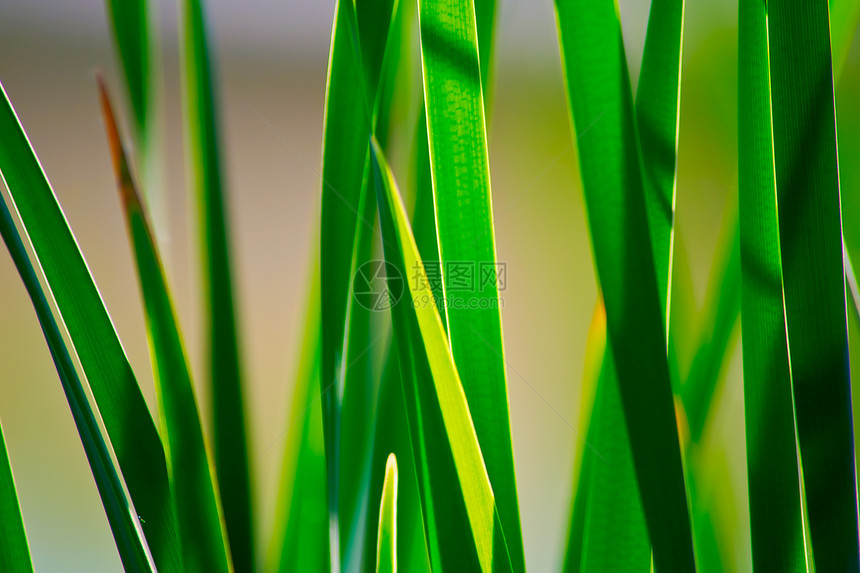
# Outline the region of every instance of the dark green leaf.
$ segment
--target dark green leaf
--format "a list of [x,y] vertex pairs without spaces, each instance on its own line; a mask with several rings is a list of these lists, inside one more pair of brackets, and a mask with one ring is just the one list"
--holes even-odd
[[754,569],[792,572],[806,571],[793,408],[784,312],[771,131],[767,17],[764,3],[758,0],[741,0],[739,8],[739,60],[745,64],[739,67],[739,215],[742,276],[742,305],[744,396],[752,553]]
[[[501,327],[489,168],[475,9],[472,0],[458,0],[444,3],[423,1],[418,2],[430,163],[446,319],[452,352],[462,380],[490,479],[496,493],[500,517],[516,572],[525,571],[509,415],[508,394]],[[471,282],[464,283],[458,270],[471,275]]]
[[860,548],[854,456],[840,199],[828,4],[801,0],[776,0],[768,3],[767,26],[774,158],[786,328],[797,432],[815,568],[822,571],[860,570]]
[[86,376],[105,426],[156,565],[160,571],[181,571],[180,548],[164,453],[158,434],[127,358],[102,300],[63,213],[4,91],[0,107],[0,170],[59,310]]
[[693,571],[695,567],[683,469],[667,357],[666,341],[650,237],[629,79],[617,11],[612,1],[556,0],[563,65],[577,144],[595,261],[606,310],[608,339],[613,352],[624,413],[630,436],[633,459],[653,550],[655,569],[662,571]]
[[186,567],[193,571],[231,571],[231,566],[223,525],[223,520],[212,469],[208,457],[183,342],[178,326],[161,259],[123,149],[113,110],[103,81],[99,79],[100,97],[113,164],[131,242],[135,257],[144,305],[151,356],[162,424],[166,436],[168,469],[175,498]]
[[[32,573],[33,569],[23,520],[21,514],[14,480],[3,433],[2,426],[0,424],[0,541],[0,570],[9,573]],[[3,214],[6,214],[5,205]]]
[[204,330],[209,336],[206,346],[207,358],[207,377],[211,385],[214,457],[232,559],[237,572],[249,573],[255,570],[253,521],[252,516],[248,450],[232,279],[228,219],[220,156],[220,145],[213,64],[201,0],[182,0],[182,13],[184,107],[187,147],[190,152],[189,164],[198,218],[198,228],[203,266],[202,297],[205,302]]

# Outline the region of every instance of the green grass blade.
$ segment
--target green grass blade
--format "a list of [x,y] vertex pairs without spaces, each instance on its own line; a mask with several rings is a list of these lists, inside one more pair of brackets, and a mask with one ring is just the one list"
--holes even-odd
[[695,570],[690,522],[661,311],[650,240],[630,87],[618,16],[613,2],[556,1],[560,42],[575,136],[578,144],[582,176],[596,268],[605,303],[609,343],[614,353],[623,408],[629,431],[637,477],[653,550],[655,568],[663,572]]
[[4,89],[0,112],[0,170],[45,276],[87,378],[143,529],[155,562],[160,571],[179,571],[181,562],[175,518],[162,444],[130,365],[100,295],[63,213],[8,99]]
[[777,215],[776,210],[769,85],[768,34],[765,5],[757,0],[741,0],[739,8],[739,59],[741,63],[738,83],[739,89],[739,212],[742,297],[744,394],[753,567],[790,572],[806,571],[793,406],[785,328]]
[[595,307],[586,342],[585,355],[585,364],[580,401],[580,418],[578,435],[585,436],[584,441],[577,449],[574,463],[573,478],[574,487],[567,541],[562,569],[563,573],[579,573],[582,559],[583,535],[585,524],[585,516],[590,495],[591,479],[591,466],[595,461],[599,461],[587,447],[591,440],[590,431],[598,381],[601,374],[605,351],[606,337],[605,311],[601,299]]
[[813,552],[818,570],[860,570],[860,549],[850,387],[840,199],[828,4],[795,0],[769,2],[767,19],[769,46],[774,155],[786,325],[797,429]]
[[319,269],[316,265],[312,272],[312,281],[308,296],[309,301],[289,421],[288,435],[284,453],[278,504],[278,518],[275,526],[274,547],[276,561],[268,570],[286,573],[297,571],[312,573],[329,573],[329,544],[328,512],[326,505],[326,473],[320,398],[320,311]]
[[398,469],[395,455],[391,453],[387,459],[385,476],[380,507],[380,512],[377,540],[377,573],[397,573],[397,517]]
[[109,145],[130,239],[135,257],[143,299],[154,375],[163,431],[166,441],[166,456],[179,522],[185,566],[192,570],[231,571],[230,559],[223,527],[223,520],[212,469],[208,456],[184,347],[160,256],[143,206],[132,176],[105,85],[99,76],[99,92]]
[[3,433],[2,424],[0,424],[0,541],[0,569],[8,573],[32,573],[33,570],[25,528],[20,509],[16,488]]
[[[589,458],[583,461],[573,507],[566,560],[566,571],[590,570],[642,570],[650,567],[650,546],[633,465],[632,452],[623,413],[611,347],[607,344],[597,383],[597,393],[587,434],[588,444],[603,455],[594,460],[592,452],[583,452]],[[670,285],[672,269],[675,191],[677,175],[677,149],[684,6],[683,0],[660,0],[652,2],[636,104],[637,124],[642,142],[643,182],[661,313],[664,318],[664,332],[668,332]],[[623,528],[612,527],[619,519],[626,524]],[[670,374],[677,375],[674,357]]]
[[[443,3],[422,1],[418,4],[431,171],[443,289],[450,344],[464,387],[489,476],[496,494],[499,513],[516,572],[525,571],[511,434],[498,288],[487,143],[474,5],[471,0],[459,0]],[[458,266],[467,274],[466,284],[457,275]]]
[[[485,572],[512,570],[493,492],[462,385],[435,305],[431,303],[431,293],[400,196],[384,158],[374,142],[373,152],[375,181],[387,263],[395,267],[401,276],[399,284],[406,298],[392,307],[395,335],[400,353],[402,377],[414,450],[418,458],[419,482],[431,561],[434,569],[478,569]],[[421,273],[423,280],[403,280],[408,269]],[[397,288],[398,280],[389,276],[389,288]]]
[[[371,398],[366,391],[372,389],[367,348],[371,345],[368,310],[351,303],[351,282],[357,269],[369,259],[375,206],[375,201],[368,199],[369,172],[368,139],[380,114],[384,116],[388,111],[380,109],[377,94],[395,2],[371,3],[362,7],[360,20],[353,2],[345,0],[337,3],[332,39],[327,86],[322,171],[321,296],[327,302],[322,308],[321,339],[321,380],[328,489],[331,571],[340,571],[341,560],[352,564],[364,546],[361,540],[368,499],[366,495],[370,456],[362,455],[372,440],[372,418],[366,414]],[[349,444],[341,444],[342,414],[361,425],[361,431],[348,436]],[[348,463],[342,471],[343,451]],[[341,524],[340,510],[345,514]]]
[[[123,564],[126,571],[155,571],[155,566],[147,552],[146,543],[129,503],[88,399],[50,306],[10,214],[4,201],[0,201],[0,232],[33,304],[56,368],[96,484]],[[16,542],[10,537],[10,543],[14,550]],[[0,530],[4,527],[0,516]],[[14,524],[10,521],[10,533]],[[0,539],[6,539],[1,531]],[[3,559],[0,555],[0,565]]]
[[197,209],[203,266],[204,332],[210,333],[207,345],[207,377],[211,385],[213,441],[214,458],[233,563],[238,573],[255,571],[254,534],[251,503],[250,472],[237,329],[232,283],[229,230],[220,156],[220,140],[214,86],[213,60],[207,36],[202,0],[182,0],[182,13],[184,112],[186,124],[186,144],[190,154],[189,164]]
[[848,56],[853,38],[860,20],[860,0],[829,0],[830,12],[829,22],[832,53],[832,63],[835,79],[837,84],[844,69]]
[[[430,569],[422,517],[416,463],[413,453],[401,379],[396,342],[392,341],[389,347],[380,387],[377,408],[376,436],[373,451],[373,473],[371,477],[370,499],[381,499],[384,482],[386,456],[389,451],[398,459],[398,473],[403,478],[399,480],[397,524],[398,531],[397,560],[401,567],[411,573],[429,573]],[[377,507],[368,516],[368,528],[373,523],[373,531],[369,531],[366,540],[366,558],[363,570],[369,572],[375,571],[379,516]]]
[[698,329],[699,339],[694,357],[681,392],[692,442],[697,442],[702,436],[718,384],[723,363],[733,339],[741,308],[741,260],[739,227],[733,215],[729,228],[730,233],[718,256],[718,262],[711,274],[704,306],[704,316]]
[[148,5],[147,0],[107,0],[107,9],[110,19],[113,39],[117,47],[127,93],[134,119],[134,132],[136,141],[145,142],[149,131],[152,102],[152,52],[150,44],[150,30]]
[[635,109],[642,154],[643,180],[654,261],[664,327],[668,333],[668,309],[671,296],[670,283],[672,264],[672,250],[677,172],[677,155],[680,111],[681,67],[683,47],[684,0],[655,0],[651,5],[640,76],[636,96]]

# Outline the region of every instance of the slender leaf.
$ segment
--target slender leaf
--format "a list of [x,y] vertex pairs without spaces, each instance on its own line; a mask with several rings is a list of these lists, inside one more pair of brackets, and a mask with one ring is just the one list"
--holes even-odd
[[752,552],[755,570],[787,571],[806,571],[794,419],[783,301],[783,282],[776,208],[769,80],[767,7],[758,0],[741,0],[739,7],[739,79],[739,212],[742,291],[744,395]]
[[[367,481],[370,457],[362,455],[371,439],[373,418],[366,415],[372,389],[366,352],[370,343],[368,310],[352,303],[351,282],[357,270],[369,259],[375,202],[367,200],[369,176],[368,138],[373,131],[379,112],[377,92],[394,5],[391,1],[362,5],[360,20],[353,1],[339,1],[336,7],[328,74],[322,174],[321,297],[327,303],[322,306],[321,341],[321,388],[327,471],[331,570],[339,571],[342,564],[355,563],[364,545],[360,537],[367,511]],[[344,407],[353,421],[361,423],[362,428],[342,446],[341,419]],[[348,459],[356,456],[364,463],[347,465],[345,479],[341,482],[342,450]],[[344,522],[340,523],[340,509],[344,512]],[[349,370],[354,381],[347,381]],[[346,498],[341,502],[341,488]],[[369,53],[363,59],[362,49]]]
[[[407,298],[392,307],[395,335],[400,353],[401,371],[413,445],[418,461],[419,483],[432,569],[479,569],[483,571],[513,571],[489,479],[464,392],[427,280],[400,196],[384,158],[374,141],[373,149],[374,172],[387,264],[395,268],[398,274],[387,275],[389,289],[400,289]],[[419,273],[419,281],[403,280],[407,269]]]
[[832,63],[835,79],[837,83],[840,78],[851,47],[851,43],[860,21],[860,0],[829,0],[829,22],[832,53]]
[[651,6],[635,106],[637,125],[641,146],[643,173],[643,182],[661,310],[664,317],[664,328],[668,338],[669,312],[671,293],[672,251],[674,235],[674,218],[677,177],[677,155],[680,111],[681,67],[683,47],[684,0],[655,0]]
[[377,541],[377,573],[397,573],[397,506],[398,484],[398,469],[395,455],[391,453],[387,459],[385,477],[380,505]]
[[786,326],[797,430],[812,545],[817,570],[860,570],[860,549],[850,387],[840,199],[828,5],[824,2],[781,0],[768,3],[767,25],[774,156]]
[[329,535],[326,502],[326,473],[320,398],[320,309],[319,270],[315,265],[308,297],[309,301],[289,421],[288,435],[284,453],[278,502],[278,517],[275,527],[275,562],[269,569],[283,573],[298,571],[313,573],[329,573]]
[[418,3],[431,173],[446,319],[452,352],[462,380],[490,479],[497,496],[499,512],[515,570],[521,573],[525,567],[515,474],[501,324],[486,131],[474,3],[470,0],[455,0],[445,3],[422,0]]
[[179,571],[181,567],[176,521],[161,442],[130,365],[99,293],[62,211],[6,95],[4,89],[0,108],[0,170],[69,334],[95,399],[155,562],[160,571]]
[[[121,481],[117,473],[91,407],[53,313],[4,200],[0,202],[0,231],[33,304],[56,368],[100,495],[124,568],[128,571],[155,571],[155,566],[148,553],[142,531],[131,509]],[[10,546],[15,549],[15,541],[10,536]],[[0,517],[0,530],[4,526]],[[10,522],[9,527],[13,527],[14,522]]]
[[[385,476],[385,465],[387,452],[393,453],[397,458],[399,475],[397,525],[398,532],[397,559],[402,568],[412,573],[429,573],[430,569],[422,517],[419,487],[417,480],[417,469],[410,438],[410,428],[405,406],[396,342],[392,341],[388,350],[379,391],[376,420],[376,433],[373,451],[373,471],[370,482],[371,486],[369,494],[371,499],[381,499]],[[366,539],[366,557],[363,571],[375,572],[379,516],[377,507],[371,509],[367,525],[374,524],[374,531],[369,532]]]
[[105,84],[99,76],[100,99],[118,187],[124,208],[124,213],[136,262],[143,299],[156,388],[163,432],[166,437],[168,470],[175,498],[183,548],[185,566],[191,570],[230,571],[231,567],[217,490],[204,438],[185,351],[160,257],[148,220],[129,167]]
[[248,449],[236,317],[233,294],[228,219],[220,155],[220,145],[213,63],[201,0],[182,0],[182,13],[184,112],[186,124],[186,145],[190,153],[190,180],[193,186],[198,219],[203,267],[204,330],[209,336],[207,343],[207,377],[211,385],[214,458],[233,563],[238,572],[255,571],[254,541]]
[[[20,509],[16,488],[3,433],[2,426],[0,424],[0,541],[0,569],[9,573],[32,573],[33,568],[24,524]],[[3,215],[7,214],[4,207]]]
[[576,0],[556,0],[563,66],[578,149],[596,268],[605,303],[609,344],[614,356],[623,407],[630,437],[634,463],[654,556],[655,569],[665,572],[695,570],[690,522],[667,357],[665,333],[649,233],[629,79],[618,17],[613,1],[583,2]]
[[130,102],[134,120],[134,133],[136,141],[144,141],[149,131],[153,94],[152,53],[148,3],[147,0],[107,0],[107,9],[110,20],[113,39],[117,47],[127,93]]
[[579,573],[581,564],[586,511],[588,506],[592,484],[590,466],[597,461],[587,446],[591,441],[590,431],[598,382],[603,367],[606,341],[606,332],[605,311],[601,299],[595,307],[587,338],[585,352],[585,365],[580,400],[580,419],[578,435],[585,436],[584,441],[577,449],[574,465],[573,476],[574,487],[568,535],[562,571],[566,573]]
[[699,339],[691,367],[682,388],[682,396],[692,441],[697,442],[703,433],[717,387],[722,367],[735,332],[741,305],[741,261],[739,227],[733,215],[726,243],[721,248],[715,268],[711,274],[704,309],[704,316],[698,329]]

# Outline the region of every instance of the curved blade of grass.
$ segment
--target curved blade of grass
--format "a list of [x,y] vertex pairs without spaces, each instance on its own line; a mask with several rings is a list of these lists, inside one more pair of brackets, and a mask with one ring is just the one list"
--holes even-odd
[[377,573],[397,573],[397,516],[398,470],[396,458],[393,453],[387,458],[385,476],[380,505],[380,512],[377,540]]
[[585,2],[574,0],[556,0],[556,6],[563,63],[575,136],[577,142],[596,269],[605,302],[609,343],[616,358],[616,369],[643,506],[653,549],[655,568],[662,572],[695,570],[690,522],[670,378],[660,302],[651,247],[630,87],[618,16],[613,1]]
[[320,298],[318,257],[314,257],[315,264],[308,296],[309,300],[289,421],[290,426],[284,452],[278,501],[279,508],[274,537],[276,562],[268,569],[282,573],[297,571],[312,573],[329,573],[329,537],[326,502],[326,473],[320,398]]
[[153,368],[162,426],[166,439],[166,457],[178,515],[185,566],[194,571],[231,571],[230,558],[223,527],[223,520],[215,482],[203,434],[184,347],[160,257],[144,208],[131,174],[107,91],[103,80],[97,75],[101,105],[115,173],[137,267],[144,305]]
[[[0,200],[0,232],[33,304],[56,368],[96,484],[124,567],[126,571],[155,571],[155,565],[149,556],[138,520],[132,510],[91,407],[53,313],[10,214],[4,201]],[[0,509],[0,529],[8,526],[8,536],[0,530],[0,539],[10,544],[11,550],[20,556],[20,544],[13,538],[15,526],[14,519],[5,524],[4,510]],[[11,565],[3,563],[3,558],[0,554],[0,571],[17,571]],[[26,558],[29,570],[29,553]]]
[[486,132],[474,5],[471,0],[457,0],[443,3],[420,0],[419,5],[419,22],[432,182],[443,291],[450,346],[461,377],[498,506],[515,571],[525,571],[511,432],[500,311]]
[[249,573],[255,570],[254,535],[251,501],[250,471],[237,329],[232,282],[228,213],[223,185],[213,63],[201,0],[182,0],[183,89],[186,130],[186,146],[189,151],[190,182],[193,186],[198,219],[201,255],[203,263],[204,332],[209,333],[206,350],[208,363],[207,378],[211,386],[211,401],[214,459],[233,564],[238,572]]
[[176,521],[161,442],[130,365],[99,293],[62,211],[6,95],[0,86],[3,96],[0,106],[0,171],[31,243],[85,373],[118,461],[156,565],[160,571],[177,571],[182,569]]
[[[396,340],[400,351],[401,369],[413,444],[419,460],[419,483],[433,569],[477,567],[482,571],[513,571],[488,474],[485,467],[464,391],[435,305],[400,196],[384,157],[374,141],[372,148],[377,196],[387,262],[400,272],[400,289],[408,283],[407,298],[392,308]],[[403,280],[408,269],[419,273],[422,280]],[[397,277],[388,276],[390,288],[396,288]]]
[[774,157],[786,327],[798,438],[815,567],[823,571],[860,570],[860,549],[850,387],[840,199],[828,6],[825,2],[807,2],[800,0],[782,0],[769,2],[767,19],[769,44]]
[[33,573],[33,568],[24,524],[20,509],[16,488],[3,433],[2,424],[0,424],[0,541],[0,569],[9,573]]
[[742,296],[744,395],[752,554],[754,569],[793,572],[806,571],[794,413],[786,338],[777,214],[773,159],[767,17],[764,3],[757,0],[741,0],[739,7],[739,95],[738,136],[740,253],[742,272]]

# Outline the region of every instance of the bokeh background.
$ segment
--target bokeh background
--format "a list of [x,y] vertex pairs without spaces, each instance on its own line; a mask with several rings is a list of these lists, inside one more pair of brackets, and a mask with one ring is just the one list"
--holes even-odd
[[[526,555],[531,572],[558,571],[565,546],[575,452],[581,447],[579,401],[585,343],[597,294],[574,146],[571,140],[551,0],[499,0],[493,98],[489,139],[498,257],[509,266],[503,316],[514,443]],[[326,73],[334,0],[208,0],[208,16],[217,64],[239,312],[261,547],[264,552],[273,517],[280,458],[290,427],[289,413],[314,243],[318,240],[320,193],[319,170]],[[138,286],[111,168],[93,80],[93,68],[102,66],[118,99],[120,82],[102,0],[1,0],[0,5],[0,77],[41,160],[81,246],[154,413],[155,401]],[[6,250],[0,248],[0,409],[36,568],[40,571],[89,572],[122,570],[106,519],[36,317]],[[689,1],[686,9],[676,233],[688,253],[697,303],[703,303],[708,279],[736,208],[737,6],[733,1]],[[202,373],[199,286],[194,227],[185,181],[179,95],[176,4],[160,0],[156,4],[164,80],[164,203],[158,211],[171,283],[195,373]],[[740,343],[735,335],[703,443],[693,461],[705,477],[701,495],[717,500],[717,524],[726,531],[727,570],[750,571]],[[846,242],[860,245],[860,236],[851,224],[860,180],[860,48],[855,41],[837,91]],[[621,0],[620,9],[634,90],[640,64],[649,7],[643,0]],[[405,83],[403,130],[414,127],[419,87],[414,79]],[[394,154],[398,176],[407,177],[408,138],[399,139]],[[204,388],[197,390],[205,409]]]

